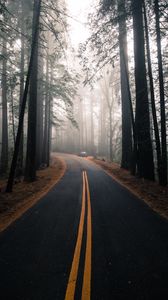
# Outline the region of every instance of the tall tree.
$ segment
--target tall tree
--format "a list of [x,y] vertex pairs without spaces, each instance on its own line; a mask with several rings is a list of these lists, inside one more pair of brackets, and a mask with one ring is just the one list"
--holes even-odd
[[1,155],[0,168],[0,172],[1,174],[5,174],[7,172],[8,164],[8,118],[7,99],[7,44],[6,37],[3,38],[2,55],[2,140]]
[[165,185],[167,184],[167,147],[166,128],[166,123],[165,104],[164,85],[163,73],[162,54],[161,40],[160,23],[159,3],[159,2],[160,1],[156,0],[154,2],[155,15],[156,19],[156,30],[157,50],[158,61],[159,79],[159,83],[160,99],[160,103],[161,123],[161,135],[162,155],[162,167],[161,165],[162,173],[162,184]]
[[[28,93],[30,79],[33,69],[34,56],[35,52],[37,46],[36,45],[38,34],[39,21],[41,6],[41,0],[37,1],[36,0],[34,4],[37,10],[35,11],[34,12],[34,24],[32,42],[31,52],[30,59],[27,76],[25,86],[23,97],[22,104],[20,112],[18,129],[16,139],[15,145],[14,152],[11,165],[9,176],[6,189],[6,192],[12,192],[13,184],[15,173],[19,151],[20,141],[23,129],[23,123],[25,110],[27,97]],[[35,5],[39,4],[38,5],[38,6]]]
[[142,7],[143,2],[140,0],[139,1],[133,0],[132,4],[133,20],[134,45],[135,72],[136,97],[136,112],[135,121],[137,137],[138,153],[137,161],[138,173],[139,176],[150,180],[154,180],[154,169],[153,152],[151,139],[150,132],[149,104],[148,97],[147,80],[146,75],[145,54],[143,22]]
[[36,165],[37,169],[39,168],[42,163],[42,157],[43,139],[43,126],[44,128],[43,120],[44,98],[44,94],[43,71],[44,73],[43,66],[44,60],[43,56],[43,52],[41,48],[39,48],[39,52],[38,69],[38,81],[37,100],[37,122],[36,141]]
[[121,100],[122,108],[122,152],[121,167],[126,169],[130,169],[131,167],[132,155],[132,130],[131,113],[130,102],[131,104],[130,93],[128,65],[127,41],[126,17],[125,0],[118,0],[118,8],[119,30],[119,37],[120,59],[120,72],[121,90],[121,94],[122,102]]
[[[96,17],[94,17],[93,24],[92,26],[94,31],[90,39],[91,43],[97,48],[97,53],[96,53],[98,61],[97,65],[100,69],[105,65],[109,63],[109,57],[112,64],[116,59],[116,47],[118,49],[118,43],[119,41],[120,63],[120,71],[121,93],[122,115],[122,150],[121,167],[127,169],[131,169],[132,157],[132,131],[131,108],[132,106],[131,101],[131,97],[129,82],[128,62],[127,45],[127,29],[126,22],[127,14],[125,4],[125,0],[100,0],[99,4],[100,4]],[[113,39],[110,38],[113,36]]]
[[[25,180],[31,182],[36,180],[36,145],[37,113],[37,89],[38,67],[38,48],[39,30],[37,30],[35,45],[33,61],[32,70],[30,80],[29,104],[28,107],[28,126],[27,147],[26,162],[25,173]],[[39,0],[38,1],[34,1],[33,22],[33,29],[32,36],[34,36],[35,35],[37,18],[39,17],[39,13],[40,5],[41,1]]]
[[[21,0],[21,18],[20,22],[21,32],[20,36],[21,42],[21,47],[20,66],[20,88],[19,107],[19,113],[20,115],[22,105],[22,101],[24,92],[24,80],[25,62],[25,23],[24,21],[25,17],[24,0]],[[23,174],[23,135],[24,127],[22,130],[19,148],[18,160],[17,165],[16,175],[19,176]]]
[[95,151],[94,138],[94,125],[93,110],[93,104],[94,98],[92,95],[90,102],[90,115],[91,131],[91,150],[90,148],[91,152],[91,155],[95,156],[93,155],[95,155]]
[[148,67],[149,80],[150,90],[151,104],[153,121],[155,138],[156,146],[157,161],[157,165],[159,181],[160,184],[163,184],[164,180],[164,177],[162,165],[161,142],[160,144],[160,140],[159,129],[158,123],[156,110],[155,99],[154,85],[153,80],[153,76],[151,58],[150,45],[148,27],[148,23],[146,9],[145,3],[143,0],[144,19],[145,26],[146,44],[146,48]]
[[44,133],[43,144],[42,159],[43,165],[44,163],[47,167],[49,164],[49,153],[48,149],[49,139],[49,127],[50,119],[49,121],[50,111],[50,98],[49,93],[50,95],[49,86],[49,55],[47,51],[46,64],[46,85],[45,102],[45,108],[44,125]]

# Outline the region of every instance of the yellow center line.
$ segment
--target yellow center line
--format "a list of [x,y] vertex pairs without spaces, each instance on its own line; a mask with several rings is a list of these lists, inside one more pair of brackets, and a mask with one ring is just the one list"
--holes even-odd
[[74,298],[76,284],[78,271],[80,255],[81,251],[81,247],[83,234],[84,221],[85,211],[85,182],[84,171],[83,173],[83,185],[82,202],[82,206],[80,220],[79,226],[77,240],[74,255],[68,282],[67,290],[66,291],[65,300],[73,300]]
[[87,233],[86,248],[85,259],[84,274],[83,278],[82,295],[82,300],[90,300],[91,288],[91,246],[92,236],[91,217],[91,205],[90,196],[89,185],[87,175],[85,171],[85,175],[87,194],[87,203],[88,207],[87,220]]

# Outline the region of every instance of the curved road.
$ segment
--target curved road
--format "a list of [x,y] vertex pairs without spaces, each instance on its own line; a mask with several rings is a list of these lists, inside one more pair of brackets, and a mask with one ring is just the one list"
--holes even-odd
[[27,211],[24,215],[0,235],[0,299],[5,300],[11,299],[15,300],[90,300],[133,300],[168,299],[168,222],[149,209],[146,205],[117,183],[100,168],[94,164],[82,158],[71,155],[60,155],[67,162],[67,169],[65,174],[58,184],[32,208]]

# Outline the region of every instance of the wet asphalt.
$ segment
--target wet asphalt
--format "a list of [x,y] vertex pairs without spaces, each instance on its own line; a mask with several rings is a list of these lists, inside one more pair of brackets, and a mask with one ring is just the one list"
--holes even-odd
[[[85,159],[72,155],[61,154],[61,157],[66,161],[67,169],[62,179],[35,205],[16,221],[0,234],[0,300],[64,300],[77,237],[81,210],[82,196],[82,172],[86,171],[89,183],[91,203],[92,237],[91,286],[90,300],[143,300],[168,299],[168,222],[150,209],[143,201],[138,199],[104,172],[100,167]],[[76,290],[75,295],[75,300],[81,299],[81,289],[83,277],[83,268],[85,257],[86,231],[86,219],[85,221],[84,230]]]

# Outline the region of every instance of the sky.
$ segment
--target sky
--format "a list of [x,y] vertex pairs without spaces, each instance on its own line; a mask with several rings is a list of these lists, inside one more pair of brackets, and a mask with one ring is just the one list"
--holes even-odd
[[87,20],[87,16],[91,9],[91,5],[93,1],[94,0],[66,0],[69,13],[73,18],[74,19],[68,18],[68,22],[70,26],[70,35],[73,46],[76,48],[78,47],[79,43],[84,42],[87,38],[89,34],[88,30],[86,26]]

